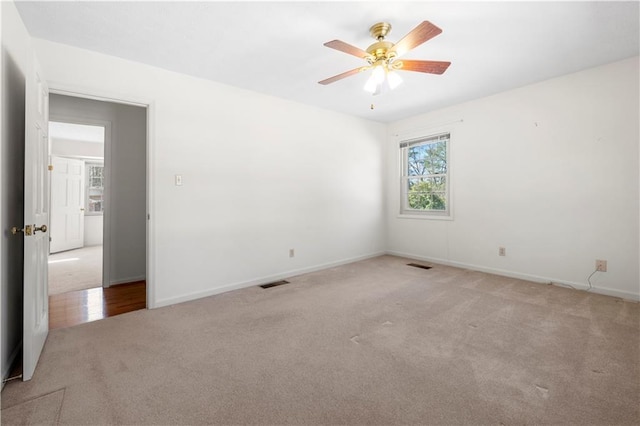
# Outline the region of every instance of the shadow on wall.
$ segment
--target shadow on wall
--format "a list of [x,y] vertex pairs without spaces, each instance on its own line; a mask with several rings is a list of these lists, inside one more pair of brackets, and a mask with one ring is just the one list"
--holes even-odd
[[0,168],[2,175],[2,240],[1,261],[2,321],[2,347],[2,379],[8,377],[13,361],[19,357],[22,338],[23,322],[23,275],[24,243],[22,234],[14,235],[9,231],[13,226],[22,227],[24,218],[24,191],[25,121],[25,78],[17,64],[3,46],[2,51],[2,133],[1,137],[2,163]]

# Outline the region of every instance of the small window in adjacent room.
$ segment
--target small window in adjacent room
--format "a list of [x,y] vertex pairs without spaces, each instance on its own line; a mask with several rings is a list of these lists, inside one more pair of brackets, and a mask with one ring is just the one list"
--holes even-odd
[[86,191],[86,209],[85,213],[88,215],[102,215],[104,208],[104,168],[103,164],[91,163],[86,163],[87,190]]
[[450,167],[449,160],[449,152],[450,132],[400,142],[400,148],[402,161],[401,180],[401,215],[411,215],[427,217],[451,217],[451,212],[449,195],[450,191],[449,172]]

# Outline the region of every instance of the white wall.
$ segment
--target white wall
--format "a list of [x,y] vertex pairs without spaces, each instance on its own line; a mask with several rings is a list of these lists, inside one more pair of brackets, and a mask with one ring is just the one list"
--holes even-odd
[[0,223],[2,231],[0,238],[0,297],[1,303],[0,312],[1,348],[0,369],[3,380],[9,374],[12,361],[18,356],[22,341],[23,285],[22,281],[23,247],[23,235],[13,236],[9,231],[12,226],[23,226],[24,193],[23,188],[24,167],[25,91],[25,73],[29,66],[33,52],[30,39],[13,3],[0,1],[2,50],[1,55],[1,107],[0,121],[1,135],[0,164]]
[[[84,246],[89,246],[102,245],[103,241],[103,233],[104,215],[85,215],[84,221],[85,225],[84,232]],[[144,257],[142,260],[144,265],[145,260]],[[143,269],[142,274],[146,273]]]
[[[151,101],[150,175],[152,262],[150,274],[155,289],[150,306],[160,306],[326,266],[374,255],[384,251],[383,191],[382,150],[386,134],[384,125],[243,90],[51,42],[36,40],[35,45],[46,76],[52,87],[75,87],[94,94]],[[174,174],[183,175],[183,186],[174,186]],[[295,248],[296,257],[289,258],[289,248]]]
[[[639,88],[638,57],[550,80],[397,122],[391,125],[388,146],[388,248],[393,253],[542,281],[564,282],[585,289],[588,277],[595,269],[595,259],[608,259],[608,272],[595,274],[591,279],[598,292],[634,299],[640,298],[638,202]],[[403,219],[398,217],[399,189],[397,158],[397,140],[413,133],[427,133],[452,128],[451,154],[454,221]],[[507,257],[498,257],[498,246],[506,246]],[[460,119],[464,122],[445,126],[438,125]]]
[[104,156],[104,145],[101,143],[55,138],[51,138],[51,151],[53,155],[64,156],[76,158],[80,157],[85,158],[98,158],[102,159]]
[[[106,201],[109,239],[104,248],[109,252],[109,280],[111,284],[137,281],[146,279],[146,110],[142,107],[112,103],[55,94],[50,95],[50,116],[66,120],[92,122],[109,122],[108,133],[105,165],[110,170],[107,174],[108,186]],[[93,241],[97,238],[92,228],[85,229],[85,235]],[[99,225],[90,219],[86,219],[84,224]]]

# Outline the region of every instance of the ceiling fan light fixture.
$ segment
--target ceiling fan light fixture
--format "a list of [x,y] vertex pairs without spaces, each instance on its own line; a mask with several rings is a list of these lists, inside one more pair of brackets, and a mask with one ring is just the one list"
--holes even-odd
[[382,94],[394,89],[402,83],[402,79],[397,72],[390,70],[386,63],[379,65],[375,65],[372,72],[365,85],[364,90],[374,95]]
[[364,86],[364,90],[372,94],[376,92],[378,85],[373,75],[374,74],[370,75],[366,82]]
[[401,84],[402,84],[403,80],[399,74],[397,72],[393,71],[388,71],[387,74],[387,78],[389,85],[390,89],[392,90],[396,88]]
[[376,84],[381,84],[385,81],[386,77],[387,70],[386,65],[375,65],[373,69],[373,71],[371,77],[375,80]]

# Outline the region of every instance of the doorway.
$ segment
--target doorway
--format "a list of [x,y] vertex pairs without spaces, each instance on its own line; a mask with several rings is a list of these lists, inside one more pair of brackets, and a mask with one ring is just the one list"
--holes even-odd
[[[146,308],[147,233],[147,107],[52,93],[50,97],[50,123],[81,135],[72,143],[62,143],[68,136],[58,139],[51,133],[51,233],[49,318],[50,328],[64,327],[123,313],[121,307],[127,305],[129,310]],[[56,179],[63,201],[56,201]]]
[[103,235],[105,207],[104,198],[104,159],[107,125],[72,123],[57,121],[49,121],[49,132],[51,156],[50,161],[50,252],[48,263],[48,294],[53,295],[103,286]]

